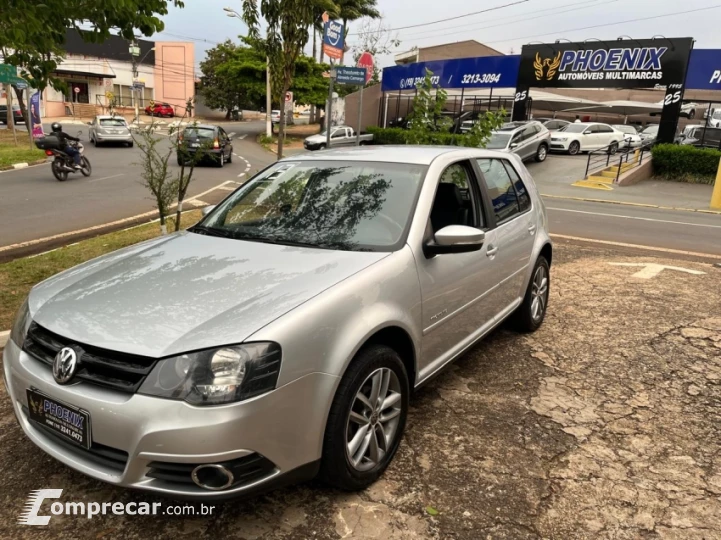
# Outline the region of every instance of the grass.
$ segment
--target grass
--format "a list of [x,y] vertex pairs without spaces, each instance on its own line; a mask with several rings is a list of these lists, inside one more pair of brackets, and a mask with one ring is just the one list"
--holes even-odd
[[30,149],[27,137],[27,133],[23,132],[18,135],[18,147],[11,142],[0,142],[0,166],[12,165],[18,163],[32,162],[46,157],[44,151],[34,148]]
[[[43,254],[19,259],[0,265],[0,331],[10,329],[16,312],[33,286],[43,280],[59,272],[101,255],[159,236],[160,228],[157,222],[99,236]],[[201,216],[200,210],[194,210],[181,215],[181,228],[186,228],[197,222]],[[168,219],[168,230],[174,230],[174,218]]]

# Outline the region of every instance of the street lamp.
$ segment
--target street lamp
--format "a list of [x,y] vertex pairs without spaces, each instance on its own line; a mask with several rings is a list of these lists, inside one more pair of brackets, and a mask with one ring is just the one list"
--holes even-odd
[[137,59],[141,52],[140,48],[136,42],[132,41],[129,47],[129,52],[132,58],[132,65],[133,87],[132,91],[134,95],[135,107],[135,122],[139,123],[139,100],[137,95],[134,94],[138,91],[135,83],[136,83],[139,76],[138,69],[138,64],[144,60],[150,52],[155,50],[155,46],[147,51],[138,62]]
[[[269,58],[267,55],[266,60],[266,137],[272,137],[271,109],[272,105],[271,98],[270,65]],[[223,9],[228,17],[236,18],[242,21],[243,19],[241,15],[236,11],[229,7],[224,7]]]

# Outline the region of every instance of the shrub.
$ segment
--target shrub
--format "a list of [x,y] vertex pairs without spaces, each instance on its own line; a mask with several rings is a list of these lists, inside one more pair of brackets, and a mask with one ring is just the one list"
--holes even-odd
[[[390,128],[368,127],[367,132],[373,134],[373,144],[382,145],[398,145],[413,144],[410,142],[411,134],[410,130],[399,128]],[[426,135],[426,139],[425,144],[434,145],[472,146],[471,141],[467,135],[461,134],[455,134],[448,132],[433,132],[429,131]]]
[[721,151],[708,148],[697,148],[689,145],[659,144],[652,148],[653,164],[656,175],[665,179],[686,182],[709,184],[713,184],[721,158]]

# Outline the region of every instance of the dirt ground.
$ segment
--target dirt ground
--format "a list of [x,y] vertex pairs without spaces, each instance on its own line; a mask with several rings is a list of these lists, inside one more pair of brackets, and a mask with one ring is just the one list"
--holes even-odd
[[[80,475],[52,460],[24,438],[12,415],[6,393],[0,393],[0,478],[3,483],[0,538],[86,538],[383,539],[585,539],[610,538],[721,539],[721,270],[708,264],[635,256],[596,248],[557,246],[553,269],[550,308],[543,327],[528,337],[501,328],[412,398],[408,427],[398,455],[382,479],[369,489],[357,494],[341,493],[313,483],[284,489],[248,502],[219,504],[210,518],[108,516],[102,517],[54,516],[46,528],[15,524],[31,489],[64,488],[63,501],[154,501],[150,496],[109,487]],[[642,267],[612,266],[610,262],[667,264],[705,273],[696,275],[668,268],[655,275]]]

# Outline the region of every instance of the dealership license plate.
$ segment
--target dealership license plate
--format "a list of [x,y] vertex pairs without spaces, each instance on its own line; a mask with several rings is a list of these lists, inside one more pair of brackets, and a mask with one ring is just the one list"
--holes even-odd
[[53,399],[33,389],[28,389],[27,394],[29,417],[32,421],[42,425],[69,441],[87,449],[91,447],[90,422],[90,416],[88,412],[74,406]]

